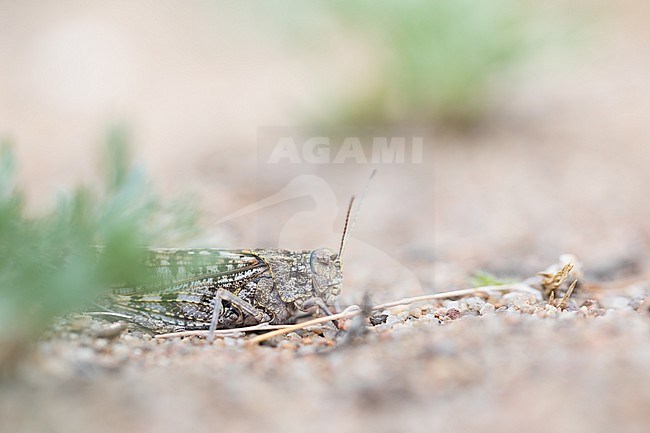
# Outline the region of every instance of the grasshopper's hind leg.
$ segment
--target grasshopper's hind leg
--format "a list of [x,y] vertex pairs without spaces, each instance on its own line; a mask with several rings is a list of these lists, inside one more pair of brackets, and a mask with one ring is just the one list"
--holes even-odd
[[208,342],[212,342],[214,339],[214,332],[217,328],[218,320],[221,315],[223,307],[222,304],[223,301],[228,301],[233,305],[237,306],[243,312],[250,315],[259,323],[263,322],[266,316],[263,312],[255,308],[248,302],[242,299],[236,295],[224,289],[218,289],[215,295],[214,304],[214,308],[207,338]]

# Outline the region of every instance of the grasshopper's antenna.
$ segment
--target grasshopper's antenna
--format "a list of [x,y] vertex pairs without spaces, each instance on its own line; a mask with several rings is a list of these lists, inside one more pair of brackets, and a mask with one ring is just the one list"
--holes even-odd
[[342,236],[340,245],[339,254],[338,253],[339,258],[340,258],[344,248],[347,233],[350,219],[350,216],[355,199],[353,195],[350,200],[347,212]]
[[343,233],[339,253],[339,258],[341,257],[343,252],[347,235],[352,232],[352,230],[357,222],[361,206],[362,203],[370,184],[376,173],[378,169],[374,169],[371,173],[365,185],[359,198],[354,217],[350,221],[350,216],[355,198],[356,197],[352,196],[348,209]]

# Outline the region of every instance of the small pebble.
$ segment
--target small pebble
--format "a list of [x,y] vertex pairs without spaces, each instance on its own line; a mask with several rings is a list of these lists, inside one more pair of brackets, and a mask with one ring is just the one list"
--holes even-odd
[[106,348],[108,345],[108,340],[106,339],[101,338],[94,340],[93,345],[94,349],[98,350],[102,350]]
[[480,311],[483,306],[485,305],[485,301],[481,298],[477,297],[471,297],[467,299],[466,300],[467,308],[471,311]]
[[523,314],[533,314],[535,311],[535,307],[526,302],[520,305],[516,306],[519,311]]
[[494,314],[496,309],[495,310],[495,306],[489,303],[484,303],[482,307],[480,309],[480,313],[482,316],[485,315]]
[[533,304],[537,301],[534,295],[528,293],[516,292],[512,292],[506,294],[502,296],[502,302],[506,304],[512,304],[518,307],[528,304],[528,305]]
[[95,332],[95,336],[99,338],[113,339],[119,336],[126,330],[127,326],[125,322],[118,322],[102,327]]
[[444,305],[448,310],[450,309],[454,309],[458,310],[460,307],[460,305],[458,301],[446,301]]
[[440,319],[433,313],[429,313],[424,316],[419,320],[424,320],[422,319],[429,321],[429,322],[440,323]]
[[453,320],[455,320],[463,316],[462,315],[462,314],[458,309],[454,308],[449,308],[447,311],[446,316]]
[[433,314],[437,317],[441,317],[446,316],[447,312],[447,309],[445,308],[439,308],[435,310]]
[[633,309],[637,311],[641,308],[641,306],[645,304],[645,296],[637,296],[630,301],[628,305]]
[[280,341],[277,347],[281,349],[287,350],[291,350],[295,351],[296,350],[298,346],[296,342],[292,341],[283,340],[281,341]]
[[401,321],[405,321],[409,316],[409,311],[402,311],[398,313],[397,312],[396,317]]
[[305,339],[303,339],[300,335],[295,332],[291,332],[287,334],[286,334],[284,338],[285,340],[294,341],[299,341],[303,340],[303,343]]

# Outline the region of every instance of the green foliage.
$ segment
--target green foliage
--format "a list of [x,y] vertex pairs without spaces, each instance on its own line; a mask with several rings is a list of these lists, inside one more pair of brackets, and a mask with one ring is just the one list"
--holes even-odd
[[362,0],[351,2],[344,0],[333,0],[328,3],[334,12],[377,47],[381,60],[380,70],[368,80],[376,80],[371,88],[363,94],[350,96],[337,120],[348,124],[409,123],[425,121],[447,126],[461,127],[470,125],[480,118],[488,108],[491,86],[496,78],[518,63],[524,54],[531,50],[528,35],[531,18],[524,13],[525,4],[512,0],[422,0],[386,1]]
[[92,301],[105,287],[142,280],[144,273],[140,265],[144,250],[143,245],[168,241],[171,237],[162,238],[161,233],[178,237],[185,236],[193,231],[193,213],[186,208],[165,206],[151,190],[142,171],[130,165],[128,148],[124,131],[116,130],[110,134],[105,158],[104,177],[101,187],[82,186],[69,193],[60,195],[56,207],[45,215],[34,217],[26,215],[23,195],[14,183],[14,159],[9,147],[4,145],[0,154],[0,341],[12,340],[13,336],[32,337],[38,335],[55,315],[80,307]]
[[515,282],[516,280],[509,278],[502,278],[498,277],[491,273],[486,271],[478,271],[472,274],[470,283],[472,287],[479,287],[499,285],[510,284]]

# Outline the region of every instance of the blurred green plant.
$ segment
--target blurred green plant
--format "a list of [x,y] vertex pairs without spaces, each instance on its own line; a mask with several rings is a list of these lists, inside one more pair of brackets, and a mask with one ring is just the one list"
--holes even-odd
[[335,122],[367,125],[424,122],[446,127],[463,128],[473,125],[482,118],[490,106],[490,95],[494,82],[515,65],[532,49],[530,36],[531,14],[525,12],[526,4],[512,0],[420,0],[386,1],[360,0],[352,2],[344,0],[332,0],[327,3],[333,12],[376,46],[380,60],[375,76],[367,77],[372,84],[357,95],[349,94],[336,110]]
[[3,359],[2,351],[13,347],[9,342],[21,344],[40,334],[56,315],[81,307],[91,301],[106,287],[145,279],[141,262],[145,245],[164,242],[187,236],[194,232],[194,214],[188,206],[165,205],[151,190],[142,170],[132,166],[125,131],[116,128],[109,135],[104,162],[104,178],[100,187],[81,186],[69,193],[59,195],[56,207],[47,214],[37,217],[26,215],[24,196],[16,186],[14,175],[15,161],[9,146],[3,145],[0,152],[0,367]]
[[480,287],[500,285],[511,284],[516,282],[516,280],[511,278],[502,278],[495,275],[489,272],[485,271],[477,271],[473,273],[470,279],[470,285],[475,288]]

